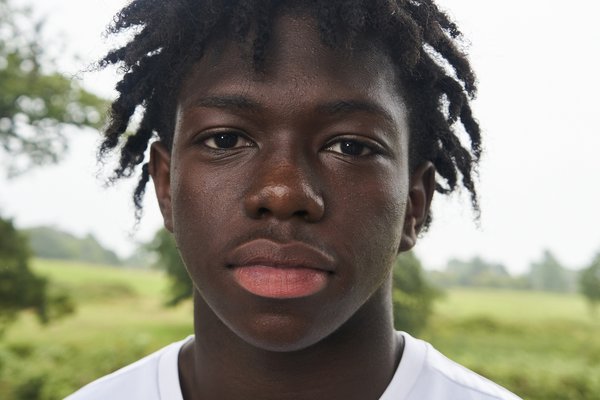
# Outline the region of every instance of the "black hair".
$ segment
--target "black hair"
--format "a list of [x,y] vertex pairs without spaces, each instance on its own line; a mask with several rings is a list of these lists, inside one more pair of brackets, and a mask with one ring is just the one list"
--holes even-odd
[[[132,176],[139,165],[143,164],[134,199],[138,219],[142,208],[142,199],[149,177],[148,164],[143,161],[152,136],[157,135],[170,151],[173,142],[175,103],[182,77],[194,62],[198,61],[214,40],[222,37],[251,45],[252,59],[258,69],[266,57],[274,20],[281,11],[290,8],[305,10],[315,17],[323,43],[332,47],[349,47],[359,38],[377,41],[383,45],[397,69],[410,111],[410,147],[411,167],[427,159],[434,164],[437,172],[436,191],[443,193],[451,193],[462,186],[469,191],[474,210],[478,214],[479,210],[474,177],[481,152],[481,139],[479,125],[473,117],[470,102],[476,95],[476,79],[461,46],[461,34],[454,22],[431,0],[134,0],[116,15],[107,33],[116,34],[132,30],[136,33],[127,43],[109,52],[99,63],[101,68],[111,65],[118,65],[125,74],[116,86],[119,96],[111,105],[109,121],[99,155],[100,159],[113,151],[120,152],[120,159],[112,180]],[[138,107],[142,112],[141,123],[133,134],[126,132]]]

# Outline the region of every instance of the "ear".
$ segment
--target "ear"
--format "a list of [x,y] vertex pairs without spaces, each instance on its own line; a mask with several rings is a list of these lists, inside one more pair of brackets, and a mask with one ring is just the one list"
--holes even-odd
[[427,219],[431,202],[435,187],[435,166],[430,162],[425,162],[416,169],[411,176],[408,198],[405,215],[405,219],[399,251],[402,252],[412,249],[416,243],[417,237],[420,231]]
[[152,178],[158,202],[163,218],[165,228],[173,233],[173,226],[171,200],[170,165],[170,152],[161,141],[157,141],[152,144],[150,153],[149,172]]

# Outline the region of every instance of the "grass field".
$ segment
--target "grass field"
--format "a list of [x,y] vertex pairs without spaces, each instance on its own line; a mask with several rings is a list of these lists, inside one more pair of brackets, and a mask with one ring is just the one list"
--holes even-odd
[[77,309],[75,314],[46,326],[41,326],[32,315],[23,314],[16,325],[9,328],[0,344],[0,400],[50,400],[61,399],[73,390],[174,340],[182,338],[192,333],[192,308],[189,301],[175,308],[165,308],[163,304],[168,283],[158,271],[142,271],[103,267],[60,261],[34,260],[34,269],[71,293],[75,300]]
[[600,321],[591,317],[583,299],[578,296],[533,292],[497,291],[454,289],[438,304],[435,315],[423,336],[449,357],[508,387],[526,399],[555,400],[600,399]]
[[[127,270],[57,261],[35,260],[34,269],[71,293],[77,305],[77,313],[47,326],[41,326],[31,315],[25,314],[0,338],[0,400],[50,400],[59,399],[86,383],[192,332],[191,304],[187,302],[175,308],[163,308],[167,287],[164,277],[156,271]],[[428,329],[420,335],[450,357],[508,387],[526,399],[541,400],[600,400],[600,322],[591,318],[583,300],[576,296],[529,292],[466,290],[450,290],[439,302]]]

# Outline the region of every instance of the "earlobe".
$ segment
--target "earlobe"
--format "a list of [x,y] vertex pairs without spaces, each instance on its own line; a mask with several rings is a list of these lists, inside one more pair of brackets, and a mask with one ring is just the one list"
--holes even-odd
[[435,187],[435,166],[430,162],[425,162],[418,167],[411,176],[403,230],[399,251],[402,252],[412,249],[416,243],[417,237],[420,231],[427,219],[431,202]]
[[152,144],[150,153],[149,172],[152,178],[158,202],[163,218],[165,228],[171,232],[173,231],[172,211],[171,204],[170,175],[170,153],[163,143],[159,141]]

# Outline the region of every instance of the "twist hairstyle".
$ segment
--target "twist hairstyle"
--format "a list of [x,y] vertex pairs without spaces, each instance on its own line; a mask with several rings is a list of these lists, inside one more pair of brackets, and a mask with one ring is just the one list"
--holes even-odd
[[[431,0],[134,0],[117,14],[108,29],[109,35],[132,31],[136,33],[127,43],[110,51],[99,63],[100,68],[116,64],[124,73],[116,88],[119,94],[112,104],[104,140],[100,147],[99,158],[104,158],[108,153],[117,152],[120,158],[111,180],[132,176],[141,163],[141,175],[133,196],[138,220],[142,209],[142,198],[149,179],[148,163],[144,163],[145,153],[153,136],[157,136],[170,150],[173,142],[175,103],[182,77],[192,64],[199,60],[215,38],[227,36],[228,40],[251,44],[252,61],[258,69],[265,60],[275,18],[286,9],[294,8],[308,11],[315,18],[323,42],[332,47],[350,47],[360,37],[383,44],[397,69],[410,110],[410,168],[426,160],[433,163],[437,171],[436,190],[442,193],[451,193],[462,186],[469,191],[473,208],[478,216],[479,210],[474,177],[481,152],[480,128],[473,116],[470,104],[476,93],[476,79],[461,46],[461,34],[454,22]],[[137,108],[142,111],[141,122],[133,134],[127,132]]]

